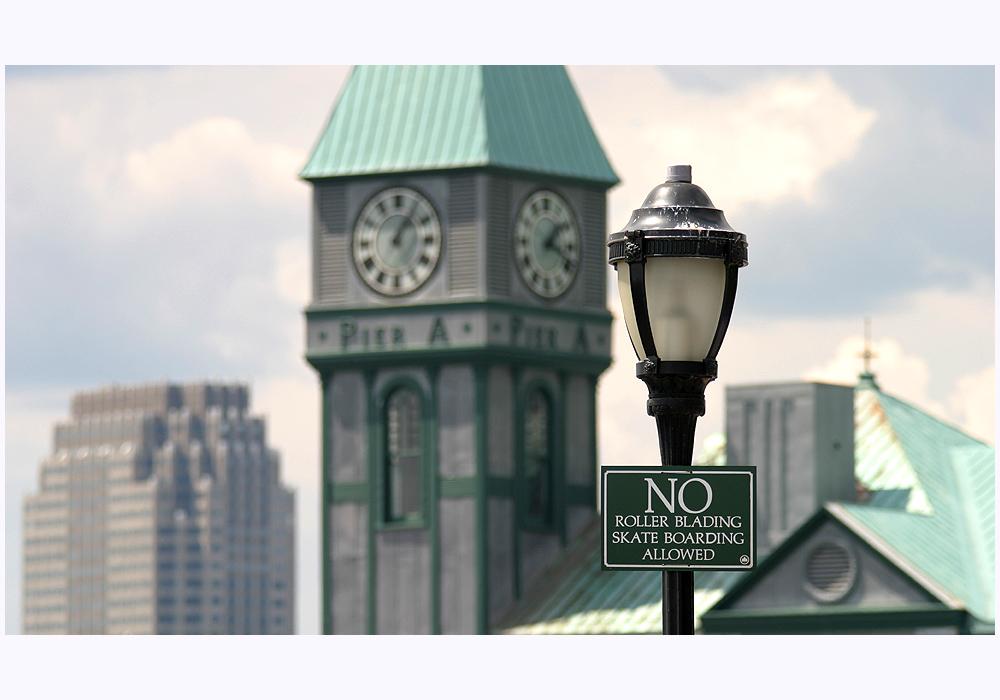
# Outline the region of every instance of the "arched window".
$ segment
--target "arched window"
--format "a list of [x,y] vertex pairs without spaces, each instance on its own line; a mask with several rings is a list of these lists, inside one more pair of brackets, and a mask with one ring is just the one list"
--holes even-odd
[[546,392],[540,388],[536,388],[529,393],[525,406],[524,417],[524,459],[525,471],[526,515],[529,522],[538,525],[548,525],[552,524],[553,460],[552,437],[552,413],[550,400]]
[[422,488],[422,454],[421,413],[420,398],[416,391],[407,387],[401,387],[392,391],[386,402],[385,417],[385,437],[384,492],[385,496],[384,511],[386,522],[396,522],[416,519],[421,516],[423,499]]

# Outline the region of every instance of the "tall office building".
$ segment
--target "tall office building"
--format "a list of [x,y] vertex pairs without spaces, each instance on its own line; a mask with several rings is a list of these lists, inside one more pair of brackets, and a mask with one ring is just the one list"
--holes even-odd
[[73,396],[70,420],[55,426],[53,454],[41,461],[39,492],[25,498],[23,631],[27,634],[292,634],[294,627],[294,496],[280,483],[279,455],[266,444],[264,419],[250,414],[248,386],[199,383],[182,385],[113,386]]

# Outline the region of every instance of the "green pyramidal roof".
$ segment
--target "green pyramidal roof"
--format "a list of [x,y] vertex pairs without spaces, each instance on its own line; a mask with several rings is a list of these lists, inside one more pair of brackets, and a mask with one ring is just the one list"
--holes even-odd
[[525,173],[581,180],[609,187],[619,181],[601,147],[563,66],[360,66],[353,69],[327,125],[299,177],[313,179],[383,173],[477,167],[489,167]]

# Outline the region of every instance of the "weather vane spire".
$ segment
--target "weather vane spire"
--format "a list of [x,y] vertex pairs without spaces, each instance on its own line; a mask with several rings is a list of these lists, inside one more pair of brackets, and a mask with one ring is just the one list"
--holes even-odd
[[870,317],[864,317],[864,347],[862,352],[858,356],[864,360],[864,368],[860,378],[869,381],[874,384],[874,376],[871,370],[871,359],[878,356],[871,350],[871,321]]

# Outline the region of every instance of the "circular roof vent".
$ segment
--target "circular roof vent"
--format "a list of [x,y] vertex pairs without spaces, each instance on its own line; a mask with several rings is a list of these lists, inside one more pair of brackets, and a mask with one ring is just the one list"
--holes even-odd
[[857,575],[856,561],[852,553],[843,545],[831,542],[825,542],[818,545],[809,553],[806,564],[806,576],[805,587],[807,592],[819,602],[829,603],[838,601],[847,595],[855,583]]

